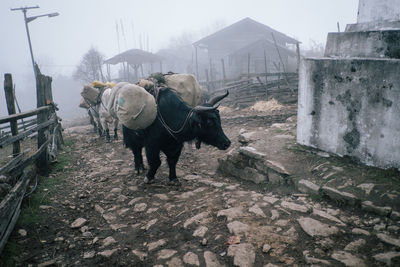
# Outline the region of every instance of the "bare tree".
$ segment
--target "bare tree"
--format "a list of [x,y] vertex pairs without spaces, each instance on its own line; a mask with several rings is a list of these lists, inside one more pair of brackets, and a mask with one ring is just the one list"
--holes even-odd
[[105,60],[105,56],[95,48],[91,47],[88,52],[85,53],[81,61],[77,67],[73,75],[73,78],[84,82],[89,83],[95,80],[97,80],[105,82],[104,76],[102,70],[102,66]]
[[303,56],[308,57],[322,57],[324,54],[324,44],[315,40],[311,39],[310,40],[308,49],[304,49],[302,52]]

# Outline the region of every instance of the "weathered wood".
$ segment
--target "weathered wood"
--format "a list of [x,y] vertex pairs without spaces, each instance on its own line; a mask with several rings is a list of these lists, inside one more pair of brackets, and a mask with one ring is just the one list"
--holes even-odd
[[250,80],[250,53],[248,53],[248,60],[247,64],[248,62],[247,75],[247,79]]
[[47,146],[50,142],[52,140],[48,139],[34,154],[33,153],[30,157],[23,160],[14,167],[9,173],[12,176],[19,176],[25,168],[37,160],[42,153],[47,150]]
[[[13,85],[12,78],[11,74],[5,74],[4,88],[7,105],[7,107],[9,115],[14,115],[16,112],[15,105],[15,101],[13,91]],[[14,136],[18,135],[18,126],[17,121],[10,121],[10,126],[12,135]],[[13,143],[13,156],[16,157],[20,152],[20,143],[21,142],[17,141]]]
[[47,111],[51,109],[53,107],[49,106],[42,106],[42,107],[29,111],[21,113],[8,116],[4,117],[0,117],[0,124],[6,123],[20,119],[33,116]]
[[[48,82],[52,83],[49,81],[48,77],[39,73],[36,77],[37,89],[37,107],[39,108],[46,105],[46,101],[45,88]],[[44,150],[42,154],[39,157],[36,163],[39,171],[42,174],[47,175],[48,171],[48,159],[47,150]],[[39,149],[46,141],[45,129],[44,127],[38,131],[38,141],[37,145]],[[48,116],[48,112],[44,112],[37,115],[38,124],[42,124],[47,120]]]
[[21,178],[13,188],[1,202],[0,205],[0,254],[6,243],[9,236],[13,229],[20,212],[20,206],[22,202],[24,194],[25,194],[28,183],[29,185],[28,173],[24,172]]
[[[25,120],[23,123],[21,122],[16,123],[18,124],[18,129],[22,129],[24,124],[26,128],[27,127],[29,123],[34,122],[33,124],[35,124],[37,122],[36,118],[33,119]],[[0,130],[3,130],[11,128],[9,127],[11,126],[8,125],[0,127]]]
[[[212,60],[213,59],[209,58],[209,79],[212,85],[213,81],[213,71],[212,64]],[[211,88],[214,89],[216,88]]]
[[223,75],[223,79],[225,85],[226,82],[226,76],[225,67],[224,60],[225,59],[221,58],[222,69]]
[[[265,83],[267,86],[268,82],[268,74],[267,63],[266,52],[264,49],[264,60],[265,76]],[[268,96],[267,88],[266,86],[265,95],[265,96],[267,100]]]
[[31,148],[27,149],[21,153],[16,157],[15,157],[4,166],[5,167],[0,168],[0,175],[2,175],[8,172],[14,168],[23,158],[26,154],[30,152]]
[[196,79],[199,80],[199,76],[198,63],[198,55],[197,46],[195,46],[195,59],[196,75]]
[[206,86],[209,92],[211,91],[210,83],[209,78],[208,69],[205,69],[206,82]]
[[[16,96],[15,89],[15,83],[13,86],[13,94],[16,106],[17,106],[19,114],[20,112],[21,114],[21,110]],[[23,119],[22,120],[23,129],[25,130],[25,123]]]
[[3,148],[8,145],[15,142],[19,142],[18,141],[23,139],[35,132],[39,131],[51,125],[51,124],[55,124],[57,122],[56,117],[54,117],[49,120],[44,122],[15,136],[10,137],[4,140],[0,141],[0,148]]
[[300,62],[300,57],[301,59],[300,54],[300,50],[299,43],[296,43],[296,48],[297,64],[297,73],[299,72]]

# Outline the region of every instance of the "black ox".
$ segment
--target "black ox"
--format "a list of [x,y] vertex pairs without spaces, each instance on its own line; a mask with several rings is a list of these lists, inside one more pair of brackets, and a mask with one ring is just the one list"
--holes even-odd
[[231,142],[222,130],[219,112],[214,105],[227,96],[228,92],[224,95],[215,97],[204,104],[193,108],[187,104],[169,88],[161,88],[158,93],[157,98],[157,116],[154,122],[150,126],[143,130],[131,130],[123,125],[123,138],[125,146],[131,149],[134,156],[135,168],[138,173],[144,169],[142,154],[142,148],[145,148],[149,169],[144,180],[147,183],[151,183],[157,170],[161,164],[160,155],[160,150],[166,155],[169,168],[169,179],[170,183],[179,183],[176,174],[176,166],[182,150],[184,141],[196,140],[196,147],[200,148],[201,142],[217,147],[218,149],[225,150],[230,146]]

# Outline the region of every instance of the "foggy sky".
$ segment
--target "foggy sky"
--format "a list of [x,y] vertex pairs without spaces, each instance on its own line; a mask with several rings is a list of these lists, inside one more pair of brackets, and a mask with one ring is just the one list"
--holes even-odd
[[[325,44],[327,33],[337,31],[337,21],[343,31],[346,24],[355,23],[357,16],[358,0],[204,0],[200,1],[180,0],[115,0],[111,1],[99,0],[38,0],[34,1],[10,0],[0,0],[0,34],[1,38],[0,61],[1,78],[4,82],[4,73],[11,73],[16,84],[17,96],[22,99],[22,110],[32,109],[36,104],[35,86],[33,80],[33,74],[22,11],[10,11],[10,8],[40,5],[39,9],[28,10],[28,17],[55,12],[61,13],[57,18],[41,17],[29,23],[33,52],[36,61],[41,67],[42,72],[53,77],[59,75],[71,75],[84,53],[94,46],[108,58],[118,53],[116,33],[116,21],[124,24],[125,38],[120,34],[120,51],[139,47],[138,42],[139,36],[148,36],[150,50],[154,52],[167,47],[171,37],[178,36],[184,32],[195,32],[199,37],[217,22],[223,22],[226,26],[248,17],[284,33],[302,42],[306,48],[312,40]],[[3,85],[0,91],[0,117],[6,114]],[[27,99],[33,99],[32,104],[28,103]]]

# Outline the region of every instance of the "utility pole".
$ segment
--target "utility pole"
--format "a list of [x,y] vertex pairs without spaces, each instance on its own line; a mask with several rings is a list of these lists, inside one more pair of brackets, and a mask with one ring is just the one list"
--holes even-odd
[[36,80],[37,71],[36,73],[35,62],[33,55],[31,42],[29,30],[28,25],[28,23],[34,20],[39,17],[43,17],[45,16],[50,17],[54,17],[59,15],[60,14],[56,12],[54,13],[45,14],[36,16],[29,17],[28,18],[26,14],[29,9],[34,9],[39,8],[38,4],[37,6],[25,7],[15,8],[11,8],[11,11],[15,11],[20,10],[22,11],[24,15],[24,19],[27,35],[29,46],[32,64],[34,72],[35,78]]
[[26,30],[29,46],[31,58],[33,68],[35,77],[36,77],[36,74],[35,63],[33,55],[31,42],[29,30],[28,25],[27,16],[26,14],[28,9],[32,9],[39,8],[38,4],[37,6],[27,7],[15,8],[11,8],[11,11],[22,10],[23,14],[24,14],[24,18]]

